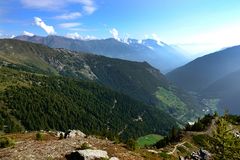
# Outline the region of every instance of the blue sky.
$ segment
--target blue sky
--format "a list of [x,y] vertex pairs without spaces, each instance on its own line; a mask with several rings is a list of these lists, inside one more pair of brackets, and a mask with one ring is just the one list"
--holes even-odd
[[236,0],[117,0],[27,0],[0,0],[0,36],[7,36],[25,34],[32,34],[45,36],[49,34],[53,34],[85,39],[115,37],[116,39],[129,37],[138,39],[153,38],[171,44],[177,45],[193,54],[207,52],[229,46],[240,44],[240,1]]

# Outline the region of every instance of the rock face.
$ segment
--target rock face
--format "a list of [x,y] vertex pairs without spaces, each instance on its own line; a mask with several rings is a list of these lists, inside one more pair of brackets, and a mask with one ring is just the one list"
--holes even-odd
[[[67,160],[92,160],[104,158],[108,159],[109,158],[107,152],[102,150],[97,150],[88,149],[84,150],[81,150],[73,152],[65,156]],[[112,159],[115,160],[117,159]]]
[[65,131],[64,138],[73,138],[77,136],[82,137],[86,137],[86,135],[82,132],[79,130],[68,130],[66,133]]
[[188,157],[181,157],[180,155],[179,160],[209,160],[211,157],[211,155],[208,151],[201,149],[199,151],[195,152],[192,153],[190,157],[186,156]]

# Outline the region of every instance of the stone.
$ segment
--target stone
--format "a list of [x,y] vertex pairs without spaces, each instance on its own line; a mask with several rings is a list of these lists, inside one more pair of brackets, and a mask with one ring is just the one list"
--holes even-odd
[[66,133],[65,131],[64,138],[73,138],[78,136],[79,137],[83,137],[83,138],[87,136],[82,132],[79,130],[68,130]]
[[[75,151],[65,156],[67,160],[92,160],[104,158],[108,159],[109,158],[107,152],[102,150],[97,150],[88,149],[84,150],[81,150]],[[115,160],[117,160],[116,158]]]

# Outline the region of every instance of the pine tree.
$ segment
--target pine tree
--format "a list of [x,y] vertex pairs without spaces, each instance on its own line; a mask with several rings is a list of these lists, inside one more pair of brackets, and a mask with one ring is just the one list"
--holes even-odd
[[213,131],[212,136],[208,143],[210,152],[213,154],[213,158],[217,160],[235,160],[240,159],[240,139],[234,136],[236,135],[233,134],[233,130],[229,125],[225,119],[227,117],[222,117],[224,118],[219,118],[216,128]]

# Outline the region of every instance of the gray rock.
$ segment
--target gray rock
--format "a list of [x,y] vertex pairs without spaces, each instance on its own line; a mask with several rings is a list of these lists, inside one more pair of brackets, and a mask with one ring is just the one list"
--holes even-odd
[[68,130],[66,133],[65,131],[64,138],[73,138],[78,136],[79,137],[86,137],[86,135],[82,132],[79,130]]
[[[108,159],[109,158],[107,152],[102,150],[97,150],[87,149],[85,150],[79,150],[71,153],[65,156],[67,160],[93,160],[97,159],[104,158]],[[111,159],[114,160],[118,160],[116,159]]]

